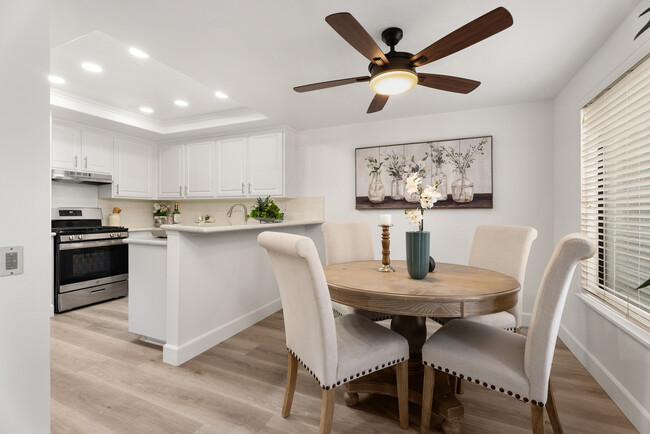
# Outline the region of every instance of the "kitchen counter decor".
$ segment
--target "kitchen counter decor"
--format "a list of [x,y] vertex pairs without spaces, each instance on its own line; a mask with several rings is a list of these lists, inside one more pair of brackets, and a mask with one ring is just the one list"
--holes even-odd
[[261,222],[262,223],[279,223],[283,221],[284,217],[284,213],[281,213],[279,208],[269,196],[264,199],[258,196],[256,206],[252,208],[248,217],[252,218]]
[[153,210],[154,226],[157,228],[164,224],[169,224],[168,215],[169,207],[164,201],[159,203],[153,203]]

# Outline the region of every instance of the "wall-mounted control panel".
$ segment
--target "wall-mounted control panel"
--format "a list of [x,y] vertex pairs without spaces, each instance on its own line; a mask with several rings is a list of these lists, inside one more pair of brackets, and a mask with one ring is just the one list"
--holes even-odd
[[0,276],[7,276],[21,274],[23,273],[23,246],[11,246],[9,247],[0,247]]

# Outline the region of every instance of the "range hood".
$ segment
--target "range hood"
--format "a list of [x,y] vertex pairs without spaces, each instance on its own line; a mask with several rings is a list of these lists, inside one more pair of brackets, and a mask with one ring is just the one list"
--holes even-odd
[[85,172],[56,169],[52,169],[52,180],[54,181],[75,183],[98,184],[112,184],[112,175],[108,174],[100,174]]

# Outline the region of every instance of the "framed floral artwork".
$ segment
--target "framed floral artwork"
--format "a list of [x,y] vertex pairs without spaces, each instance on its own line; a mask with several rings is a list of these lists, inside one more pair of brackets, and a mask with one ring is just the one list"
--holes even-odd
[[417,193],[409,194],[406,188],[406,179],[413,174],[417,174],[425,186],[438,186],[438,191],[441,195],[433,209],[479,208],[484,209],[493,207],[492,136],[420,142],[360,148],[355,149],[356,209],[406,209],[418,207],[419,197]]

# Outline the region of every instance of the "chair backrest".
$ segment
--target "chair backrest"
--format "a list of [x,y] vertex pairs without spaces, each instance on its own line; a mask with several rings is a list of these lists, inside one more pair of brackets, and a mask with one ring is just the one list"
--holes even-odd
[[374,260],[374,254],[370,224],[363,222],[327,222],[322,224],[321,228],[324,236],[325,252],[325,261],[327,265],[345,262],[370,260]]
[[477,227],[474,234],[468,265],[491,270],[506,274],[520,282],[521,288],[517,296],[517,304],[508,311],[515,317],[517,329],[521,326],[522,318],[522,296],[524,279],[530,250],[533,242],[537,237],[537,230],[531,227],[517,226],[493,226],[483,225]]
[[547,388],[558,331],[568,291],[575,267],[582,260],[592,257],[596,251],[594,243],[585,235],[578,233],[573,233],[565,236],[559,241],[548,264],[541,281],[534,306],[526,342],[524,364],[525,372],[529,380],[531,389],[531,398],[540,403],[546,402],[547,394]]
[[265,231],[258,236],[258,243],[267,250],[274,270],[280,293],[282,303],[287,347],[308,367],[322,384],[333,384],[336,380],[336,372],[338,359],[336,334],[331,301],[324,272],[315,245],[310,238],[291,234]]

